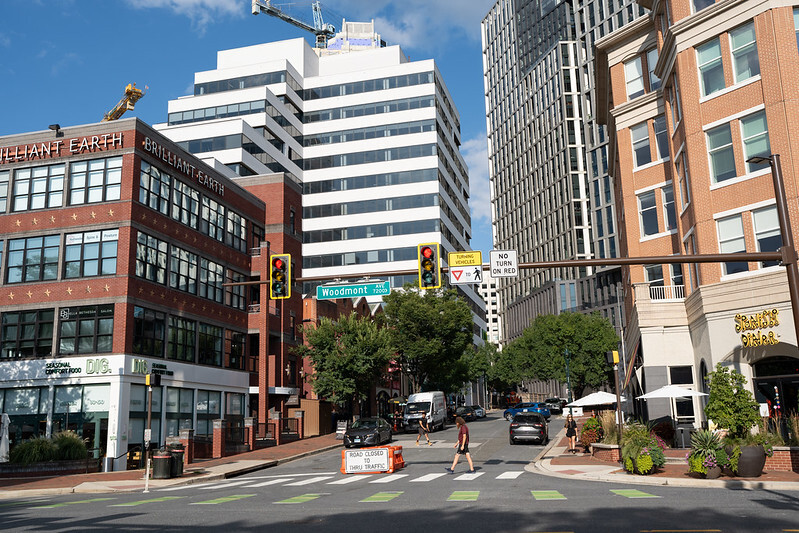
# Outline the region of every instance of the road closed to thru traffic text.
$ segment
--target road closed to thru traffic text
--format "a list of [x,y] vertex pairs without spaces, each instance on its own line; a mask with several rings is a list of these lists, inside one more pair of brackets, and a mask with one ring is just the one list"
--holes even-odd
[[344,458],[344,467],[345,473],[363,473],[386,472],[390,470],[390,454],[391,450],[386,446],[381,448],[373,448],[358,450],[343,450]]
[[492,250],[490,253],[490,271],[492,277],[514,277],[518,276],[518,269],[517,254],[516,250]]

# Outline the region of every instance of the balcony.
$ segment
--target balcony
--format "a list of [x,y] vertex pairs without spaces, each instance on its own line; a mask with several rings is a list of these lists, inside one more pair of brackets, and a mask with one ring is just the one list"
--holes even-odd
[[649,286],[650,299],[654,301],[680,301],[685,299],[685,285],[672,285],[670,286]]

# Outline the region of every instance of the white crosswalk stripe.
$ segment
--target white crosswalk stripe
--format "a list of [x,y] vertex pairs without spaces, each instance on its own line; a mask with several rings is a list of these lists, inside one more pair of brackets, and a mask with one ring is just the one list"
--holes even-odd
[[354,475],[354,477],[349,477],[327,483],[327,484],[332,485],[343,485],[352,483],[360,481],[365,479],[371,477],[370,473],[365,475]]
[[215,484],[207,483],[201,484],[190,484],[167,488],[162,489],[158,489],[158,492],[173,491],[183,490],[188,489],[195,489],[210,486]]
[[293,481],[294,478],[288,477],[286,478],[282,478],[272,479],[267,481],[254,484],[246,486],[248,488],[256,488],[261,487]]
[[522,471],[511,471],[507,472],[504,472],[496,477],[496,479],[515,479],[517,478],[525,472]]
[[369,482],[372,483],[389,483],[394,481],[409,476],[406,474],[391,474],[391,475],[378,479]]
[[226,488],[245,484],[250,483],[250,480],[242,480],[244,481],[227,482],[208,486],[198,487],[202,490],[214,490]]
[[286,486],[299,486],[306,485],[318,482],[327,480],[332,478],[334,476],[318,476],[315,477],[287,484]]
[[459,476],[455,478],[455,480],[460,481],[470,481],[476,479],[484,474],[484,472],[478,472],[474,473],[466,473]]
[[410,480],[410,482],[428,482],[436,479],[443,476],[448,475],[445,473],[430,473],[432,474],[427,474],[415,479]]

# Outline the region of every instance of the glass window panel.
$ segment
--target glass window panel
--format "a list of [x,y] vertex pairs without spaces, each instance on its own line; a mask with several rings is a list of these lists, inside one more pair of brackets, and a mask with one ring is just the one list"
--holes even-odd
[[650,86],[650,90],[654,91],[658,89],[661,84],[661,80],[655,75],[654,71],[658,58],[658,50],[654,48],[646,52],[647,58],[647,62]]
[[[741,214],[718,220],[719,247],[720,253],[733,253],[746,251],[742,220]],[[723,264],[723,270],[725,274],[732,274],[740,272],[744,272],[748,270],[748,266],[747,262],[729,262]]]
[[648,126],[646,122],[630,128],[632,139],[632,143],[635,167],[639,167],[649,163],[652,161],[648,133]]
[[625,63],[625,72],[627,92],[628,99],[632,99],[637,97],[643,95],[645,91],[644,86],[642,66],[642,62],[640,56],[634,59]]
[[760,74],[759,62],[755,35],[754,22],[750,23],[730,31],[730,37],[733,61],[734,73],[736,83],[740,82]]
[[638,196],[639,204],[639,209],[641,221],[641,232],[642,236],[647,236],[657,234],[658,232],[657,208],[656,203],[655,191],[649,191]]
[[708,146],[710,155],[711,172],[714,182],[720,182],[729,179],[734,178],[736,174],[731,132],[729,123],[707,131]]
[[[770,144],[768,134],[765,110],[746,117],[742,118],[740,122],[742,139],[744,148],[744,159],[748,161],[751,158],[757,156],[767,156],[771,155]],[[746,163],[747,167],[747,172],[754,172],[761,169],[769,168],[769,161],[759,163]]]
[[701,92],[702,96],[706,96],[725,88],[724,76],[719,38],[716,38],[711,41],[697,47],[697,52],[701,86]]

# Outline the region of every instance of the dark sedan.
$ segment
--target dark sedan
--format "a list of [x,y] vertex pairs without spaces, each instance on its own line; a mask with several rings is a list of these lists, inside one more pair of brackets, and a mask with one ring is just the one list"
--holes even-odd
[[362,418],[352,423],[346,430],[344,436],[344,445],[346,448],[362,446],[378,446],[392,441],[392,429],[388,422],[381,418]]
[[457,408],[455,413],[456,417],[461,417],[467,422],[476,420],[477,416],[475,411],[472,407],[468,406],[462,406]]
[[544,399],[544,403],[549,410],[553,414],[562,414],[563,408],[560,398],[556,397],[551,398]]
[[548,440],[548,432],[547,423],[543,415],[533,412],[518,413],[514,416],[509,427],[509,443],[513,445],[520,441],[534,442],[538,444],[545,444]]

